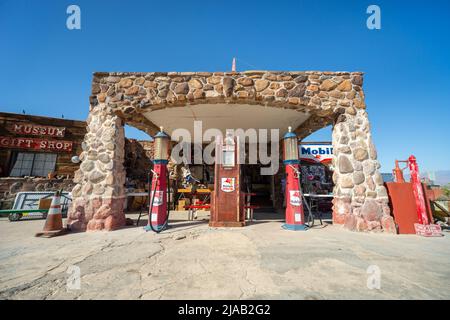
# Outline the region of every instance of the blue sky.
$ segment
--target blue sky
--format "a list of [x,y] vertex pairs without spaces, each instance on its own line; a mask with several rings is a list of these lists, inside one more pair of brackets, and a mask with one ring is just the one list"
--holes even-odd
[[[239,69],[362,71],[366,73],[364,87],[372,130],[383,172],[390,172],[395,159],[405,159],[411,154],[417,156],[421,170],[450,169],[449,129],[450,109],[450,1],[430,1],[267,1],[162,1],[50,0],[46,1],[0,0],[0,111],[21,113],[24,108],[27,113],[84,120],[87,116],[90,85],[93,71],[217,71],[229,70],[232,57],[237,56]],[[71,3],[81,7],[82,29],[69,31],[66,27],[66,9]],[[381,30],[369,30],[366,26],[366,9],[372,3],[381,7]],[[311,136],[311,140],[331,140],[330,130],[325,129]],[[140,136],[135,130],[126,130],[129,136]]]

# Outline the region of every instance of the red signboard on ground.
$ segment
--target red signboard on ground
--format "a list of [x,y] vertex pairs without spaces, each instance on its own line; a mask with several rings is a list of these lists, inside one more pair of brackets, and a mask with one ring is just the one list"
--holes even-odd
[[39,150],[52,151],[67,152],[71,152],[72,150],[73,143],[70,141],[56,140],[52,140],[33,138],[18,137],[18,138],[0,136],[0,147],[7,148],[15,148],[26,149]]
[[428,225],[416,223],[414,225],[416,233],[417,234],[422,236],[431,237],[443,236],[441,227],[439,225],[433,224],[428,224]]

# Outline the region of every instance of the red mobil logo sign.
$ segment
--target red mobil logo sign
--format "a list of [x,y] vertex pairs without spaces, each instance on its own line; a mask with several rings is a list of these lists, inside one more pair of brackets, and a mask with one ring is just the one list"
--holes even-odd
[[152,190],[153,204],[153,206],[157,207],[163,204],[164,196],[164,191],[157,191],[153,192]]
[[290,204],[294,206],[301,206],[302,204],[302,203],[299,190],[290,190]]
[[333,148],[331,143],[317,144],[313,144],[303,143],[299,145],[300,153],[299,151],[301,160],[303,160],[318,163],[331,163],[333,155]]
[[225,192],[233,192],[235,189],[235,178],[222,178],[221,181],[221,190]]

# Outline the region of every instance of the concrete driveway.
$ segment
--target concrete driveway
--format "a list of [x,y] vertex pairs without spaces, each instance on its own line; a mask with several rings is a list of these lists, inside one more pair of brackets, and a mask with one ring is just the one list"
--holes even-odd
[[185,213],[173,213],[172,228],[160,234],[143,231],[141,227],[129,227],[113,232],[74,233],[49,239],[33,237],[43,226],[44,220],[10,222],[4,219],[0,220],[0,299],[450,299],[450,234],[440,238],[424,238],[413,235],[393,235],[350,232],[333,225],[301,232],[286,231],[281,228],[280,216],[260,215],[255,223],[243,228],[229,229],[208,228],[206,213],[200,214],[199,221],[187,222]]

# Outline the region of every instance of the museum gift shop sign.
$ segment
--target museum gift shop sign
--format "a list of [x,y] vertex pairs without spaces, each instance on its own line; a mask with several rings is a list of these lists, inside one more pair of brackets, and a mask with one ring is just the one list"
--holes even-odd
[[35,138],[20,138],[8,137],[0,136],[0,147],[9,148],[30,149],[35,150],[52,151],[67,152],[71,152],[73,144],[71,141],[55,140],[51,140]]
[[15,134],[34,135],[42,136],[57,137],[64,137],[66,128],[64,127],[59,127],[47,126],[31,124],[16,123],[11,125],[9,131]]

